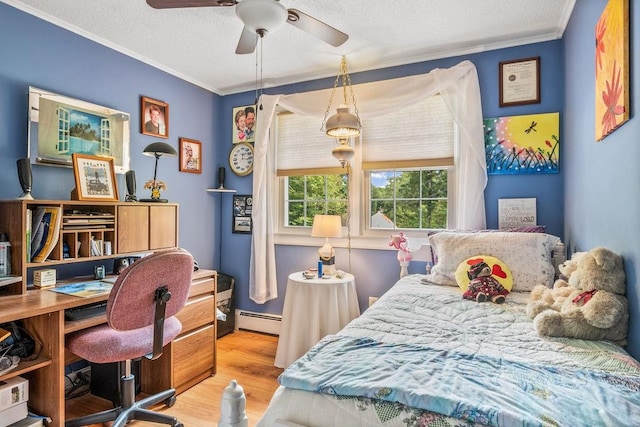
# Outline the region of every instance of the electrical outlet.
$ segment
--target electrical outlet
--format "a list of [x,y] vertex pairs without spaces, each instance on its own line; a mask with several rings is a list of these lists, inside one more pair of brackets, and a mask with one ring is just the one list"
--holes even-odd
[[374,297],[370,296],[368,300],[369,304],[369,307],[377,301],[379,297]]

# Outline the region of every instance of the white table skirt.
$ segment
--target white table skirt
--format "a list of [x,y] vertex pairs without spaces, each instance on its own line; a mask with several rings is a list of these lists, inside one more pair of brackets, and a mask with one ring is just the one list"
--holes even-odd
[[360,315],[354,276],[347,273],[341,280],[334,277],[328,279],[322,278],[305,279],[301,272],[296,272],[289,275],[285,297],[280,334],[274,363],[276,367],[285,368],[300,357],[326,335],[337,333],[352,320]]

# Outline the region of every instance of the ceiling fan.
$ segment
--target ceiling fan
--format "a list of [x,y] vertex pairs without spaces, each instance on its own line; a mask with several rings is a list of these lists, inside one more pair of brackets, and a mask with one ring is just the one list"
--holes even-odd
[[348,40],[348,35],[311,16],[293,8],[287,9],[277,0],[145,0],[149,5],[156,9],[196,7],[228,7],[235,6],[236,15],[243,21],[244,27],[236,49],[236,54],[248,54],[254,52],[259,37],[261,38],[279,28],[282,23],[286,22],[317,37],[322,40],[336,47],[341,45]]

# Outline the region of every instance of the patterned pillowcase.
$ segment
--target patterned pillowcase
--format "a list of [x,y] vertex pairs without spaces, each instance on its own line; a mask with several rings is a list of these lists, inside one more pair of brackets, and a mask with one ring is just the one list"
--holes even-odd
[[[534,226],[525,226],[508,229],[501,230],[493,229],[469,230],[451,229],[432,229],[427,231],[427,237],[441,232],[464,233],[480,233],[503,232],[515,232],[538,233],[546,233],[546,225],[536,225]],[[437,255],[432,247],[431,252],[433,264],[437,264]]]
[[551,257],[554,246],[560,241],[559,237],[541,233],[507,232],[475,233],[452,232],[441,232],[429,236],[429,242],[438,260],[427,276],[427,280],[441,285],[456,286],[455,273],[458,265],[466,259],[477,254],[485,254],[499,258],[509,266],[513,274],[513,291],[530,291],[535,285],[540,284],[548,287],[552,286],[555,272]]

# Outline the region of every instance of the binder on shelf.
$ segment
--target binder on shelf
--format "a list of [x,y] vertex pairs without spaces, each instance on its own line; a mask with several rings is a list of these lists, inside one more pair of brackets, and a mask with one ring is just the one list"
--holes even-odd
[[44,262],[51,253],[56,245],[58,241],[60,230],[60,226],[62,214],[62,208],[47,206],[38,208],[38,211],[44,208],[44,213],[42,216],[42,220],[39,226],[43,228],[41,241],[38,248],[32,256],[32,262]]
[[39,207],[34,211],[32,211],[32,224],[31,251],[30,255],[31,259],[32,259],[40,247],[40,246],[44,232],[44,226],[42,222],[44,216],[45,210],[43,207]]

